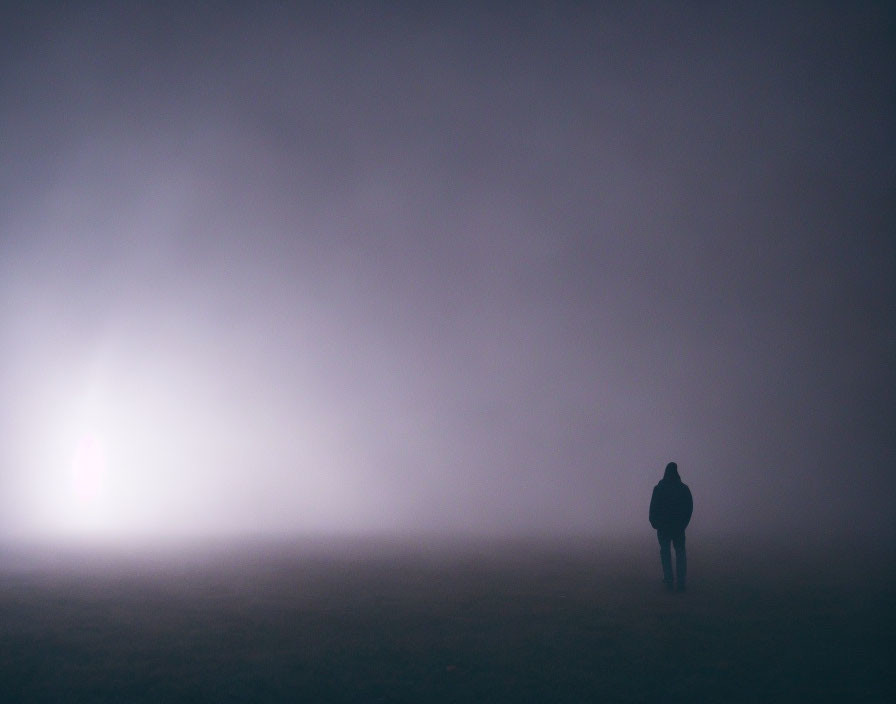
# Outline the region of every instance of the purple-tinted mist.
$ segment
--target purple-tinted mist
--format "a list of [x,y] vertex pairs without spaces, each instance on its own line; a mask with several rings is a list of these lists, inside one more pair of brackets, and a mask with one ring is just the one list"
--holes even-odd
[[8,9],[0,20],[0,372],[2,527],[7,532],[41,531],[68,500],[60,485],[70,435],[59,429],[95,413],[106,437],[107,528],[148,532],[342,531],[597,532],[616,534],[647,530],[647,502],[666,462],[675,459],[696,500],[692,529],[704,532],[775,530],[818,537],[847,529],[893,537],[894,392],[894,17],[887,3],[820,9],[813,3],[720,9],[625,3],[619,8],[499,5],[477,10],[382,9],[363,2],[339,11],[111,4]]

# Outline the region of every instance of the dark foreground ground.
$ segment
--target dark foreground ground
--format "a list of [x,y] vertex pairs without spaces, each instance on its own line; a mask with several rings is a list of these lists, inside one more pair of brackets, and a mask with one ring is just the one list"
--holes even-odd
[[656,547],[649,539],[634,544],[509,542],[428,546],[370,541],[295,545],[260,543],[153,552],[138,559],[127,554],[0,551],[0,702],[663,702],[896,701],[893,573],[889,555],[832,549],[831,562],[779,550],[761,551],[702,545],[691,538],[691,589],[681,596],[660,591]]

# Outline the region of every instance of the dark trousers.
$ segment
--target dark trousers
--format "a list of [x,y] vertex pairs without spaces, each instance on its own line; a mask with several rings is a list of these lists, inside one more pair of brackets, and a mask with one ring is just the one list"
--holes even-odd
[[663,572],[663,581],[669,585],[673,585],[673,579],[670,544],[674,546],[676,557],[676,568],[677,582],[680,587],[684,587],[686,579],[687,565],[685,538],[685,532],[681,531],[676,533],[658,530],[657,534],[660,547],[660,554]]

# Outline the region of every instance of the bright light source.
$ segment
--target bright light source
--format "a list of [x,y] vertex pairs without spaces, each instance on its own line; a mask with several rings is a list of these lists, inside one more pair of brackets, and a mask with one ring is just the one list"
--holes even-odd
[[363,485],[349,481],[352,468],[364,465],[338,432],[339,426],[322,405],[292,406],[289,413],[256,402],[250,413],[239,403],[241,396],[228,394],[218,369],[201,369],[186,356],[148,360],[135,353],[124,361],[111,355],[88,369],[71,368],[45,375],[34,388],[19,438],[20,490],[21,530],[60,540],[113,542],[133,537],[324,528],[361,520],[365,506],[374,505],[361,494]]
[[79,503],[85,512],[89,512],[98,508],[97,504],[101,501],[105,482],[107,466],[103,445],[96,431],[86,431],[80,438],[75,449],[71,474],[73,499]]

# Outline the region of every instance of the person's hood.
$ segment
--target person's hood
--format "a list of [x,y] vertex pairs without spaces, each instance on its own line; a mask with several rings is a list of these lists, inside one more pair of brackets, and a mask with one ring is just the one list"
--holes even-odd
[[671,462],[665,467],[665,472],[663,477],[663,481],[674,482],[680,482],[681,480],[679,473],[678,474],[677,464]]

